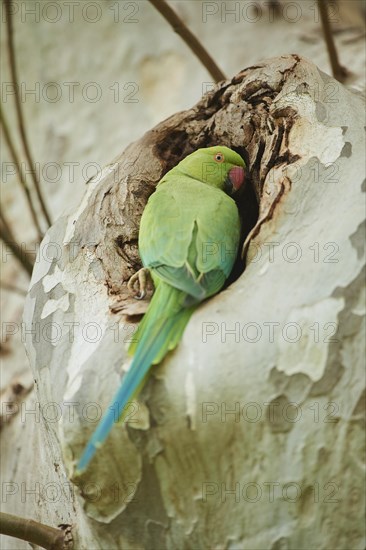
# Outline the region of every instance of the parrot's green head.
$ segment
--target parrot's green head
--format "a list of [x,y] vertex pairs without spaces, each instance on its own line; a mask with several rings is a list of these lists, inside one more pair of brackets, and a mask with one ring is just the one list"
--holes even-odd
[[189,155],[180,162],[178,166],[179,170],[185,174],[209,185],[220,189],[231,195],[235,193],[243,184],[245,179],[245,164],[242,158],[236,152],[225,146],[216,146],[212,147],[199,149]]

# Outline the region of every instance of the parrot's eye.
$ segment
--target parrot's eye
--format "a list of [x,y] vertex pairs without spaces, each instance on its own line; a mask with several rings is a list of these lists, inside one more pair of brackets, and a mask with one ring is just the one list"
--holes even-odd
[[224,155],[222,153],[218,153],[214,155],[214,159],[215,161],[220,163],[224,162]]

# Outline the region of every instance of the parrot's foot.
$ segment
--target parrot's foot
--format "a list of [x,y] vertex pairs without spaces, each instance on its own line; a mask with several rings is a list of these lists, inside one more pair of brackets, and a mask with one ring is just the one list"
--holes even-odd
[[[147,288],[153,286],[151,277],[149,269],[143,268],[136,273],[131,277],[127,285],[128,290],[133,294],[135,299],[142,300],[146,296],[146,292]],[[138,290],[136,291],[135,286],[138,286]]]

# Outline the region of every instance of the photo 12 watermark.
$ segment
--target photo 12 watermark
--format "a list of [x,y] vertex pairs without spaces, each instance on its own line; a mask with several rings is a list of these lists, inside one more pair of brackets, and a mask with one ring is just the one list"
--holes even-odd
[[[300,22],[302,18],[310,18],[316,23],[320,23],[320,17],[318,3],[315,1],[300,1],[280,2],[266,1],[262,2],[249,0],[235,1],[202,1],[202,23],[209,23],[214,20],[218,20],[222,23],[233,24],[245,23],[256,24],[263,22],[272,23],[281,18],[287,22],[292,24]],[[329,13],[329,20],[333,23],[340,22],[339,4],[334,0],[327,2]]]
[[[105,20],[111,20],[115,23],[132,24],[139,23],[139,15],[142,2],[133,1],[117,0],[113,2],[102,0],[97,1],[79,0],[81,1],[70,0],[46,1],[12,0],[10,4],[11,15],[17,23],[29,24],[42,22],[54,25],[60,22],[66,22],[70,24],[81,21],[88,24],[94,25]],[[2,22],[5,22],[7,17],[4,2],[2,2],[1,11]]]
[[334,402],[330,402],[322,403],[318,401],[311,402],[304,404],[289,401],[283,397],[282,399],[277,398],[271,401],[259,403],[254,401],[248,402],[202,402],[200,407],[201,413],[201,420],[204,424],[213,421],[223,423],[244,423],[254,424],[265,420],[270,426],[275,428],[280,425],[283,427],[287,423],[289,428],[301,421],[312,422],[316,424],[321,423],[338,423],[340,416],[340,407],[338,403]]
[[139,103],[139,94],[140,87],[138,83],[133,81],[123,82],[116,81],[110,84],[104,82],[100,83],[96,81],[82,82],[78,81],[50,82],[41,82],[37,81],[32,83],[28,81],[19,83],[9,82],[2,82],[1,87],[1,101],[6,105],[8,101],[13,101],[13,97],[17,94],[21,103],[31,103],[37,104],[43,102],[53,104],[62,101],[72,104],[82,101],[88,103],[97,103],[104,99],[114,103]]
[[316,321],[309,321],[309,318],[305,324],[294,321],[283,323],[276,321],[265,321],[261,323],[254,321],[243,322],[235,321],[230,322],[224,321],[221,322],[207,321],[202,322],[202,330],[201,334],[203,343],[221,342],[222,344],[231,343],[231,344],[245,342],[254,344],[258,342],[263,342],[271,344],[282,342],[289,344],[296,344],[303,340],[307,343],[311,342],[314,344],[332,344],[340,342],[337,336],[339,328],[338,323],[330,321],[323,323]]
[[261,483],[252,481],[244,483],[239,481],[232,483],[207,481],[202,484],[201,500],[205,503],[220,502],[221,504],[246,502],[247,503],[272,503],[280,501],[293,504],[298,502],[303,497],[304,493],[312,494],[312,503],[338,504],[340,501],[340,490],[341,486],[339,482],[331,480],[324,483],[315,482],[311,484],[304,485],[297,482],[280,483],[279,481],[265,481]]
[[41,403],[37,401],[31,406],[25,401],[17,403],[13,401],[1,401],[1,417],[4,424],[16,414],[19,418],[21,423],[32,422],[36,424],[43,423],[53,425],[58,424],[62,419],[66,424],[83,423],[88,423],[94,425],[98,424],[104,414],[110,411],[113,412],[114,423],[118,423],[123,412],[124,423],[135,424],[139,422],[138,415],[140,408],[138,401],[129,401],[123,408],[117,402],[113,402],[106,408],[102,407],[98,402],[94,401],[83,402],[77,401],[65,401],[60,403],[53,401]]
[[12,481],[2,481],[1,486],[1,502],[4,504],[10,504],[15,502],[26,503],[32,503],[37,505],[41,502],[46,503],[50,505],[60,503],[72,503],[76,497],[77,492],[89,503],[95,503],[109,501],[117,504],[134,502],[137,503],[136,494],[139,485],[134,481],[124,483],[112,482],[107,486],[103,486],[97,482],[91,481],[82,482],[75,479],[75,483],[54,481],[45,483],[37,482],[23,481],[19,483]]

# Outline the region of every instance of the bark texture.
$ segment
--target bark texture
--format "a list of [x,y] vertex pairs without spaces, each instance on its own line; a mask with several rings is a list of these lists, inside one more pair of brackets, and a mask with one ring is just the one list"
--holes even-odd
[[[77,212],[60,219],[47,233],[34,271],[25,309],[25,326],[35,329],[27,338],[27,349],[37,384],[37,398],[42,412],[37,437],[32,438],[40,465],[33,481],[50,479],[67,488],[66,497],[54,503],[44,519],[76,524],[77,548],[273,548],[364,548],[363,427],[365,381],[363,367],[364,326],[362,229],[364,222],[362,194],[364,190],[362,100],[308,61],[291,54],[247,68],[205,95],[195,107],[168,118],[126,149],[93,180]],[[250,232],[243,245],[246,269],[238,262],[235,280],[225,291],[201,306],[192,317],[179,348],[154,370],[125,427],[118,424],[87,472],[79,479],[72,478],[74,465],[95,425],[94,420],[109,404],[121,377],[121,367],[126,361],[125,343],[133,336],[136,318],[146,305],[136,304],[127,293],[126,282],[140,266],[137,245],[139,220],[146,201],[163,174],[194,149],[219,144],[233,147],[247,162],[251,182],[240,201],[245,233]]]

